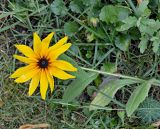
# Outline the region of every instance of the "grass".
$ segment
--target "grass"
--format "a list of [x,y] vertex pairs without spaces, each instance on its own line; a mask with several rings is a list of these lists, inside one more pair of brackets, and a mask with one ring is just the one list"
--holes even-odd
[[[89,105],[95,96],[100,84],[105,80],[108,75],[125,78],[145,80],[152,78],[160,79],[159,70],[159,65],[160,61],[159,56],[154,53],[150,48],[145,51],[145,53],[140,53],[137,45],[136,40],[132,42],[127,51],[123,51],[119,49],[113,44],[114,40],[114,32],[105,29],[113,26],[107,26],[103,25],[103,22],[99,21],[100,27],[102,26],[105,37],[103,39],[103,33],[93,28],[92,23],[88,21],[88,11],[92,8],[89,6],[79,14],[70,11],[65,17],[55,15],[51,10],[50,7],[51,2],[47,0],[24,2],[17,2],[13,0],[3,0],[0,4],[0,80],[0,98],[4,103],[2,107],[0,107],[0,129],[18,129],[21,125],[29,123],[35,124],[42,123],[47,123],[51,125],[50,129],[97,129],[118,128],[122,127],[126,128],[150,128],[151,123],[144,125],[139,122],[135,115],[130,118],[124,116],[124,126],[121,120],[117,113],[124,111],[124,108],[118,105],[118,101],[126,103],[129,96],[135,88],[135,84],[133,87],[126,87],[124,88],[116,94],[116,98],[113,98],[113,102],[108,106],[109,108],[104,107],[100,110],[94,111],[89,111]],[[47,34],[52,31],[56,32],[52,42],[56,42],[61,37],[63,37],[66,32],[64,28],[65,23],[71,21],[77,23],[78,29],[69,37],[74,46],[66,53],[71,57],[85,70],[97,72],[102,74],[87,87],[80,96],[70,103],[64,103],[61,99],[69,83],[68,81],[64,81],[56,80],[56,87],[53,94],[48,93],[47,100],[45,101],[41,100],[38,90],[33,96],[29,97],[27,96],[28,90],[28,83],[20,84],[15,84],[13,80],[9,78],[10,74],[18,67],[23,65],[11,57],[16,52],[14,44],[24,44],[32,46],[32,33],[36,31],[40,34],[42,38]],[[117,69],[116,73],[111,73],[107,71],[102,72],[102,67],[106,62],[110,62],[116,65]],[[159,87],[155,85],[149,93],[149,97],[152,97],[159,101],[160,98],[159,92]],[[87,40],[87,35],[93,34],[94,36],[92,41]],[[71,1],[65,1],[67,6]],[[130,8],[128,2],[127,6]],[[92,89],[90,92],[88,88]],[[108,1],[111,5],[112,2]]]

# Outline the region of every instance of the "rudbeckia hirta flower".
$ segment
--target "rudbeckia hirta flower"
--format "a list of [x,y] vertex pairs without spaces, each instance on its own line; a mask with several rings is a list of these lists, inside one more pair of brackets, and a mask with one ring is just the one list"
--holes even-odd
[[10,77],[12,78],[16,78],[15,81],[17,83],[23,83],[29,80],[31,80],[29,87],[29,96],[30,96],[34,93],[40,83],[40,91],[42,99],[45,99],[48,87],[49,85],[52,93],[54,89],[54,77],[64,80],[74,78],[76,77],[72,75],[65,72],[66,71],[77,71],[77,70],[73,65],[68,62],[63,60],[59,60],[58,57],[71,47],[71,43],[67,43],[67,41],[68,37],[66,36],[58,41],[55,45],[51,46],[49,46],[51,40],[54,34],[53,32],[41,41],[40,37],[35,33],[33,35],[33,50],[29,47],[25,45],[15,45],[16,47],[24,56],[16,55],[13,57],[20,61],[26,63],[27,65],[16,70]]

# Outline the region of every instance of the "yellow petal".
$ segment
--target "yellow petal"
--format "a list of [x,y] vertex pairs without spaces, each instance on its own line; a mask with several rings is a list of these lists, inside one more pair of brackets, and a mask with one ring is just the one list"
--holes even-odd
[[62,70],[69,71],[77,71],[77,68],[76,68],[71,64],[69,62],[62,60],[57,60],[53,62],[52,65]]
[[38,86],[40,78],[39,72],[38,74],[37,74],[32,78],[29,88],[29,96],[31,96],[35,91]]
[[38,68],[36,68],[34,69],[29,71],[25,74],[24,74],[15,80],[15,82],[20,83],[21,83],[25,82],[29,80],[34,76],[40,71]]
[[29,57],[36,58],[37,57],[33,50],[29,47],[25,45],[15,45],[18,50],[26,56]]
[[51,40],[54,34],[54,32],[51,33],[44,39],[42,41],[41,56],[42,57],[46,57],[48,53],[48,48]]
[[46,70],[46,73],[49,84],[51,90],[51,94],[53,92],[54,88],[54,79],[50,73],[49,74],[48,70]]
[[55,50],[49,53],[49,57],[48,55],[49,58],[54,60],[55,59],[56,59],[62,54],[70,48],[71,44],[72,43],[68,43]]
[[44,99],[44,101],[46,97],[46,93],[48,88],[48,82],[47,77],[44,70],[41,71],[40,85],[40,90],[42,99]]
[[47,47],[48,48],[51,40],[54,34],[54,32],[51,32],[47,37],[42,40],[42,43],[43,47]]
[[23,56],[15,55],[13,55],[14,58],[20,61],[28,64],[31,63],[38,61],[37,60],[33,58],[32,60],[32,58],[28,58]]
[[50,52],[61,47],[64,43],[66,43],[68,39],[68,36],[65,36],[65,37],[61,39],[54,45],[49,48],[49,52]]
[[35,53],[39,54],[41,50],[41,40],[39,36],[38,36],[36,32],[33,34],[33,48]]
[[54,76],[63,80],[70,79],[70,78],[74,78],[76,77],[65,72],[58,68],[54,67],[50,67],[49,70],[52,75],[53,76]]
[[14,78],[19,77],[25,73],[27,71],[29,71],[35,68],[37,66],[35,64],[31,64],[26,66],[25,66],[18,69],[10,76],[10,78]]

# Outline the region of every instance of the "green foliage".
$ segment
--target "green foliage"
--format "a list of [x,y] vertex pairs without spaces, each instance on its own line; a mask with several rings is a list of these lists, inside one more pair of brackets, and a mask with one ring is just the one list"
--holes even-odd
[[107,62],[106,63],[105,62],[101,68],[103,72],[104,71],[108,72],[113,73],[117,71],[117,67],[115,63]]
[[76,78],[69,86],[68,84],[68,87],[65,91],[63,97],[64,102],[69,102],[73,100],[80,95],[87,86],[97,77],[97,74],[95,73],[87,73],[80,71],[80,68],[78,73],[77,71]]
[[152,44],[154,53],[157,53],[159,49],[160,43],[159,38],[157,37],[153,37],[152,36],[151,41],[154,43]]
[[142,102],[139,107],[136,113],[136,114],[143,123],[152,123],[158,120],[159,118],[160,120],[160,102],[159,102],[156,100],[152,98],[146,98],[145,101]]
[[92,73],[94,72],[87,73],[78,66],[76,62],[69,57],[65,55],[64,54],[61,58],[70,62],[76,66],[77,69],[78,67],[78,71],[75,73],[74,74],[76,77],[76,79],[69,85],[68,86],[64,93],[63,97],[63,101],[66,102],[70,102],[72,101],[81,94],[86,87],[87,86],[96,78],[98,74],[96,73]]
[[[137,19],[138,18],[134,17],[129,16],[129,17],[122,21],[124,23],[121,26],[117,27],[117,31],[123,32],[124,31],[129,31],[129,29],[134,27],[138,29],[141,34],[140,42],[138,46],[138,49],[139,47],[141,53],[144,53],[147,48],[148,48],[148,44],[151,43],[152,43],[153,48],[152,49],[154,53],[157,53],[159,49],[159,34],[160,24],[159,20],[156,20],[147,18],[141,17],[137,20]],[[138,33],[137,31],[136,33]]]
[[53,13],[57,15],[64,16],[67,14],[68,9],[67,9],[63,0],[57,0],[53,1],[53,3],[51,5],[51,9]]
[[71,8],[72,12],[81,13],[83,10],[83,6],[84,8],[83,2],[80,0],[74,0],[70,2],[70,6],[69,7]]
[[79,28],[76,22],[66,22],[64,25],[64,30],[65,34],[69,36],[73,36],[78,30]]
[[125,117],[125,111],[118,111],[117,114],[121,120],[122,124],[123,125],[124,125]]
[[149,9],[148,10],[148,6],[149,0],[144,0],[144,2],[143,0],[137,8],[136,11],[137,16],[140,16],[138,17],[143,16],[148,17],[150,14],[151,13]]
[[126,109],[127,115],[128,116],[130,117],[137,108],[138,108],[139,104],[143,102],[148,95],[149,89],[150,91],[151,85],[153,80],[148,80],[150,81],[146,81],[142,83],[142,84],[137,87],[131,95],[126,105]]
[[140,44],[139,42],[138,48],[140,48],[140,52],[143,53],[144,53],[144,52],[147,48],[148,43],[149,39],[149,37],[145,35],[144,35],[139,39],[141,39]]
[[120,6],[106,5],[108,6],[104,6],[101,10],[100,15],[99,13],[100,20],[101,20],[107,23],[107,24],[111,23],[115,23],[119,21],[119,20],[123,20],[123,19],[127,18],[128,14],[129,14],[129,10],[127,8],[119,7]]
[[123,51],[127,51],[129,48],[129,46],[131,42],[130,38],[126,36],[122,35],[118,36],[117,36],[115,40],[115,43],[116,47],[117,47],[121,50]]
[[132,27],[135,27],[137,22],[137,18],[132,16],[130,16],[125,19],[121,21],[125,24],[121,25],[118,29],[117,27],[117,31],[123,31],[128,30]]
[[100,91],[91,103],[90,108],[90,110],[94,110],[99,108],[100,107],[98,106],[103,107],[109,104],[112,99],[113,101],[112,97],[113,99],[115,95],[118,90],[127,85],[133,84],[138,82],[134,81],[136,80],[124,79],[117,79],[115,80],[109,80],[103,83],[103,88],[100,89]]

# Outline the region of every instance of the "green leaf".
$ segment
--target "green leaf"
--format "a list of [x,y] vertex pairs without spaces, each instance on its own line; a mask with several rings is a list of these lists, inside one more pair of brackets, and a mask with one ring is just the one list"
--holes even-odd
[[159,118],[160,120],[160,102],[152,98],[146,98],[139,106],[139,107],[136,113],[136,117],[137,115],[143,123],[145,123],[149,124],[155,122],[153,121],[158,121]]
[[[137,83],[137,81],[129,79],[119,79],[117,80],[112,80],[108,82],[106,83],[108,84],[104,84],[104,86],[97,95],[92,102],[91,101],[90,108],[88,109],[92,110],[96,110],[98,107],[96,106],[99,106],[104,107],[110,103],[112,97],[113,99],[115,95],[118,90],[126,85],[128,85],[132,84]],[[104,95],[105,93],[107,95]],[[103,92],[104,94],[102,94]],[[108,96],[110,97],[107,97]]]
[[99,13],[100,20],[101,20],[107,23],[107,24],[110,23],[117,23],[115,22],[120,21],[128,17],[129,13],[129,10],[126,8],[118,6],[108,5],[106,6],[104,6],[101,10],[100,15]]
[[147,45],[149,40],[149,37],[146,35],[145,35],[140,38],[141,40],[138,46],[139,49],[140,47],[140,52],[142,53],[147,49]]
[[130,29],[131,27],[135,27],[137,22],[137,18],[135,17],[130,16],[128,17],[124,20],[121,22],[125,23],[116,29],[118,31],[124,31]]
[[99,75],[96,73],[92,73],[94,72],[87,73],[77,65],[77,64],[74,60],[69,57],[65,55],[62,55],[60,58],[69,62],[75,66],[78,70],[77,72],[73,72],[72,75],[76,76],[76,80],[75,78],[69,86],[68,84],[68,86],[64,93],[63,97],[63,101],[65,102],[69,102],[73,100],[80,95],[87,86]]
[[125,111],[118,111],[117,114],[121,120],[122,124],[123,125],[124,125],[125,117]]
[[4,26],[4,27],[0,29],[0,33],[2,33],[2,32],[14,27],[19,24],[21,23],[18,21],[10,25],[6,26]]
[[107,62],[106,63],[105,62],[101,68],[103,72],[104,71],[108,72],[113,73],[117,71],[117,67],[115,63]]
[[140,16],[144,16],[148,17],[149,16],[151,12],[148,8],[147,5],[148,7],[149,1],[150,0],[143,0],[137,8],[136,13],[140,18]]
[[65,91],[63,96],[63,100],[66,102],[69,102],[73,100],[80,95],[87,86],[96,78],[98,74],[97,73],[89,72],[91,73],[86,73],[79,70],[77,73],[76,79],[71,83]]
[[151,85],[153,81],[153,78],[152,80],[146,81],[144,82],[135,89],[129,99],[126,105],[126,109],[127,115],[129,118],[138,107],[141,102],[143,102],[148,95],[148,93],[151,87]]
[[67,34],[65,35],[72,36],[77,32],[79,28],[77,23],[75,22],[68,22],[64,24],[64,32]]
[[122,21],[123,20],[127,18],[130,13],[130,10],[129,9],[122,6],[118,6],[117,4],[116,8],[118,13],[118,20]]
[[152,37],[150,40],[154,43],[152,44],[153,48],[152,48],[155,54],[156,53],[157,53],[159,49],[160,45],[160,39],[157,37]]
[[119,37],[116,37],[115,42],[116,48],[117,46],[120,50],[124,51],[127,51],[129,47],[130,43],[131,42],[129,37],[125,36],[118,36]]
[[75,78],[70,85],[68,85],[67,89],[65,91],[63,96],[63,100],[64,102],[68,102],[72,101],[81,94],[86,87],[87,86],[96,78],[98,74],[96,73],[87,73],[77,65],[77,64],[74,60],[67,56],[67,55],[64,54],[59,58],[65,60],[69,62],[77,68],[78,70],[77,72],[73,72],[72,75],[76,76],[76,80]]
[[139,17],[138,24],[137,25],[141,33],[145,33],[150,35],[151,36],[158,30],[160,29],[160,24],[159,20],[155,21],[154,19],[140,18]]
[[63,0],[57,0],[53,1],[53,3],[51,5],[51,9],[53,13],[57,15],[64,16],[66,15],[68,10],[67,9]]
[[118,18],[117,11],[116,7],[112,5],[106,5],[108,6],[104,6],[101,10],[100,15],[99,14],[100,20],[101,20],[107,23],[108,24],[109,23],[113,23],[117,22]]
[[83,10],[83,6],[84,6],[82,1],[80,0],[74,0],[70,2],[70,6],[69,7],[71,8],[72,12],[81,13]]

